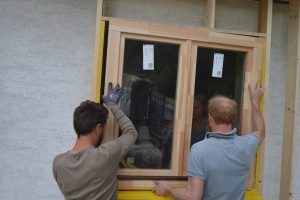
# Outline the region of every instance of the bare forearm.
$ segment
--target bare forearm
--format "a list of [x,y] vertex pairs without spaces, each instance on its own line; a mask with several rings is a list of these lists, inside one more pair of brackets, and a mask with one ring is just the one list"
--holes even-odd
[[264,139],[265,135],[265,125],[263,116],[261,111],[259,107],[259,103],[252,103],[252,123],[253,131],[255,131],[260,138],[260,142],[261,141]]
[[174,198],[176,200],[190,200],[191,198],[191,197],[189,193],[186,188],[172,188],[170,191],[170,196]]
[[252,127],[254,132],[255,130],[255,134],[259,137],[260,141],[261,142],[262,142],[265,136],[265,125],[262,113],[261,114],[260,105],[261,99],[264,93],[264,90],[262,86],[261,86],[258,81],[255,86],[256,87],[250,87],[252,86],[248,85],[249,90],[252,104]]
[[169,186],[167,182],[161,181],[154,181],[155,186],[154,190],[157,195],[162,196],[170,196],[176,200],[199,200],[202,198],[202,194],[204,185],[204,181],[200,179],[192,177],[188,177],[188,183],[186,187],[187,188],[173,188]]

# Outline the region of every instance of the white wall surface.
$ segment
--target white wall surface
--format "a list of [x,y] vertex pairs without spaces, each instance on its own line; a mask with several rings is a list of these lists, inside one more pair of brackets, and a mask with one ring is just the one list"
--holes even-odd
[[295,153],[296,151],[295,158],[295,172],[294,181],[293,186],[294,184],[293,192],[294,190],[293,199],[300,199],[300,76],[299,67],[298,69],[298,81],[299,79],[298,85],[298,89],[297,93],[298,93],[296,109],[297,116],[296,127],[297,132],[296,141],[296,146]]
[[0,200],[17,200],[21,199],[28,200],[58,200],[63,198],[59,191],[52,175],[52,161],[55,155],[71,148],[76,137],[72,125],[72,116],[74,108],[82,101],[90,97],[92,62],[95,28],[96,0],[0,0],[0,7],[0,129]]
[[263,183],[264,196],[266,200],[279,200],[280,181],[282,148],[283,135],[284,117],[285,95],[285,69],[287,65],[287,45],[288,23],[288,5],[284,4],[274,4],[273,7],[272,30],[271,53],[269,89],[269,95],[267,100],[267,106],[268,114],[266,124],[265,152],[264,173],[264,185]]
[[216,3],[216,8],[215,27],[218,28],[224,29],[244,31],[257,32],[258,30],[258,23],[259,5],[259,1],[247,0],[217,0]]
[[136,20],[152,22],[161,23],[165,23],[182,25],[199,26],[204,26],[205,22],[205,12],[206,0],[147,0],[104,0],[103,7],[103,16],[132,19]]
[[[63,152],[72,147],[75,137],[72,125],[72,114],[74,109],[81,101],[89,98],[90,94],[92,62],[92,56],[95,28],[96,0],[0,0],[0,131],[0,199],[10,200],[21,199],[31,200],[42,199],[63,199],[52,176],[52,160],[56,154]],[[287,43],[287,29],[288,5],[274,4],[269,96],[267,100],[268,112],[264,173],[264,195],[266,200],[278,200],[281,163],[283,124],[286,55]],[[154,0],[150,2],[145,0],[104,0],[104,15],[163,23],[198,26],[203,26],[205,17],[205,0]],[[250,0],[218,0],[216,20],[216,26],[220,28],[247,31],[257,31],[258,2]],[[295,188],[300,192],[300,151],[298,147],[295,180]],[[300,121],[298,116],[298,136],[300,136]],[[299,194],[295,193],[295,199],[300,199]],[[234,9],[227,6],[235,4]],[[298,96],[298,111],[300,99]]]

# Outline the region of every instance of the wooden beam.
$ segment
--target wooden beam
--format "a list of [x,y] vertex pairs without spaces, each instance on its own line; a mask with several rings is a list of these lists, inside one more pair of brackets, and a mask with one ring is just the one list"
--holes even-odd
[[93,61],[92,79],[91,94],[91,100],[98,102],[99,102],[100,99],[97,99],[97,83],[98,73],[99,59],[100,41],[101,20],[102,14],[103,0],[97,0],[97,6],[96,21],[95,40],[94,44]]
[[[268,109],[267,111],[268,105],[267,107],[268,101],[265,100],[268,99],[269,89],[269,82],[270,62],[271,44],[272,22],[273,1],[271,0],[260,0],[259,9],[259,16],[258,31],[262,33],[265,33],[265,43],[263,55],[262,79],[262,81],[261,81],[264,86],[265,91],[263,105],[262,103],[262,108],[264,116],[268,116]],[[265,144],[266,143],[262,143],[260,147],[260,149],[257,156],[256,169],[255,188],[261,195],[263,191],[263,173]]]
[[[196,29],[208,31],[220,33],[224,33],[236,35],[248,36],[253,37],[257,37],[262,38],[260,37],[265,37],[265,33],[254,32],[242,31],[226,29],[214,28],[212,31],[210,28],[204,27],[197,27]],[[109,21],[114,21],[118,20],[119,21],[130,22],[145,23],[145,22],[137,20],[133,20],[120,18],[116,18],[110,17],[102,16],[102,20]],[[160,23],[161,26],[169,27],[171,25],[169,24]],[[179,27],[182,29],[187,29],[187,26],[178,26],[180,25],[176,26]],[[147,23],[150,24],[152,23]]]
[[215,43],[226,44],[225,47],[228,45],[242,47],[248,47],[246,48],[254,47],[263,48],[263,38],[259,37],[251,37],[243,35],[234,34],[228,34],[221,32],[205,28],[197,28],[177,26],[164,24],[160,24],[147,22],[148,23],[142,22],[129,20],[109,18],[109,24],[110,30],[119,31],[128,33],[132,33],[140,35],[144,35],[164,37],[179,39],[188,40],[186,39],[201,41],[208,43],[214,42]]
[[284,129],[283,130],[283,142],[282,157],[281,170],[280,193],[280,200],[289,200],[294,199],[293,196],[294,191],[293,182],[295,163],[295,153],[297,128],[296,119],[297,115],[299,115],[299,110],[297,110],[297,98],[299,94],[300,64],[300,36],[300,0],[290,0],[289,7],[289,14],[288,37],[288,49],[287,53],[288,57],[288,61],[286,69],[285,101]]
[[272,23],[269,22],[272,22],[272,7],[273,3],[272,0],[260,0],[259,7],[259,18],[258,27],[258,31],[262,33],[268,33],[268,31],[271,31]]
[[206,13],[206,26],[209,28],[214,28],[215,18],[215,14],[216,0],[207,0]]

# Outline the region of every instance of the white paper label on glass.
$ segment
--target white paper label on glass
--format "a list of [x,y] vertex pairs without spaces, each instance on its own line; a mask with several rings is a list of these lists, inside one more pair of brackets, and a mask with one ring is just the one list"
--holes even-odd
[[143,47],[143,70],[154,70],[154,45],[150,44],[144,44]]
[[214,53],[213,68],[212,73],[212,77],[222,78],[223,64],[224,58],[224,54],[216,53]]

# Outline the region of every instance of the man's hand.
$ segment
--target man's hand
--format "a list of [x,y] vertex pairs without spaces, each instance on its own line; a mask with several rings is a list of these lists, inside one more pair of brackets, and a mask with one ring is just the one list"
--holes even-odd
[[108,92],[107,96],[103,96],[102,99],[103,97],[103,102],[110,108],[116,105],[118,105],[119,101],[119,100],[124,93],[122,88],[121,88],[119,84],[117,84],[113,89],[113,86],[111,82],[109,82],[108,87]]
[[250,94],[251,99],[253,104],[258,108],[260,107],[260,102],[262,95],[263,97],[264,91],[264,90],[262,86],[257,82],[254,88],[249,85],[248,86]]
[[166,182],[162,181],[154,181],[155,186],[153,190],[157,195],[162,196],[166,196],[170,195],[171,191],[171,188],[170,187]]

